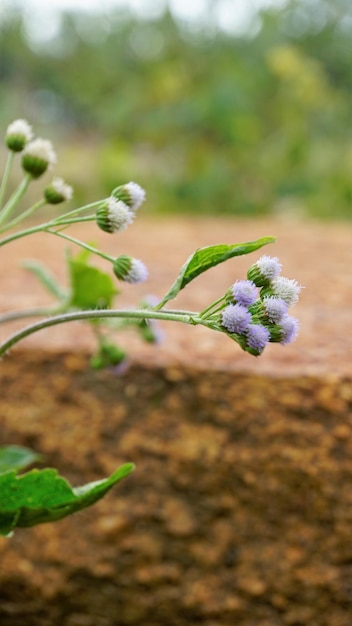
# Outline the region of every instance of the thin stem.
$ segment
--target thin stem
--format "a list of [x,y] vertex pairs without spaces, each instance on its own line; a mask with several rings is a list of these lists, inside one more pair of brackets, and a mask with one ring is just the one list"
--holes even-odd
[[222,306],[218,306],[223,304],[225,298],[226,297],[222,296],[220,298],[213,302],[200,313],[201,318],[205,318],[217,311],[221,310]]
[[78,239],[59,231],[51,230],[50,228],[46,228],[44,231],[62,238],[83,248],[113,263],[115,260],[114,258],[87,244]]
[[69,225],[77,223],[93,221],[96,221],[96,216],[94,215],[90,215],[88,216],[80,217],[76,218],[53,220],[48,224],[51,227],[55,227],[63,225]]
[[61,307],[52,307],[50,308],[38,308],[28,309],[21,311],[12,311],[4,314],[0,316],[0,324],[6,323],[22,319],[29,317],[45,317],[51,315],[56,315],[63,311]]
[[[67,220],[67,224],[64,220],[60,223],[57,223],[55,219],[46,223],[43,223],[30,228],[25,229],[12,234],[5,238],[0,241],[0,247],[4,245],[26,236],[29,235],[41,232],[50,232],[53,234],[59,234],[54,231],[49,230],[57,225],[62,226],[69,225],[75,221]],[[83,218],[78,221],[92,221],[92,217]]]
[[9,222],[4,226],[0,229],[0,233],[4,232],[9,229],[16,225],[23,220],[28,217],[32,214],[37,210],[46,204],[46,200],[43,198],[30,207],[18,216]]
[[6,189],[11,171],[14,160],[15,154],[13,151],[10,151],[7,158],[4,172],[0,188],[0,211],[2,206]]
[[72,216],[70,215],[75,215],[87,210],[89,210],[99,206],[105,201],[103,200],[99,200],[88,204],[78,208],[79,209],[74,209],[64,214],[55,220],[55,222],[66,218]]
[[12,335],[0,345],[0,358],[11,348],[25,338],[43,329],[72,321],[99,319],[100,318],[113,318],[148,319],[155,319],[171,321],[176,321],[192,325],[203,324],[197,313],[190,315],[186,315],[164,311],[152,311],[144,309],[137,310],[131,309],[118,310],[111,309],[107,310],[88,310],[68,313],[49,318],[28,326]]
[[202,319],[209,319],[215,317],[213,316],[220,312],[224,309],[223,304],[221,304],[211,310],[206,314],[206,316],[201,315]]
[[0,217],[0,225],[9,217],[11,213],[25,193],[32,179],[31,175],[27,173],[26,175],[12,195],[2,210]]
[[42,224],[23,230],[24,231],[19,231],[1,240],[0,241],[0,247],[6,244],[21,238],[28,235],[37,233],[45,230],[51,224],[50,222],[47,224]]

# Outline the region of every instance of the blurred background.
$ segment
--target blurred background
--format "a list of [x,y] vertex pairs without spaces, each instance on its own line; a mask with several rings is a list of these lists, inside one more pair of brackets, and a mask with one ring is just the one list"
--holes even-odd
[[60,159],[55,171],[74,186],[76,202],[92,201],[109,194],[114,186],[132,179],[146,187],[148,195],[148,211],[196,214],[228,214],[246,216],[291,214],[322,218],[350,218],[352,199],[352,0],[63,0],[0,0],[0,119],[3,135],[10,121],[21,116],[31,122],[37,135],[53,140]]

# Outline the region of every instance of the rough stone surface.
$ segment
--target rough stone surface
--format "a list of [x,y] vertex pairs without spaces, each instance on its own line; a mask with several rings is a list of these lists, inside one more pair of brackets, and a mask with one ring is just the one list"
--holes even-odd
[[[126,461],[136,462],[137,470],[116,487],[97,505],[57,524],[17,531],[11,539],[0,539],[0,622],[2,626],[188,626],[193,623],[211,626],[350,626],[352,610],[352,390],[350,370],[351,226],[341,225],[306,225],[299,223],[247,222],[185,220],[137,224],[120,239],[105,239],[101,244],[111,252],[130,252],[146,261],[152,275],[150,291],[161,295],[173,280],[179,266],[195,247],[212,243],[240,241],[277,233],[279,243],[269,250],[283,261],[285,274],[307,286],[295,311],[303,326],[298,342],[288,347],[273,346],[260,360],[248,356],[224,337],[174,325],[166,327],[167,340],[162,347],[144,347],[131,335],[122,339],[130,348],[132,366],[123,376],[88,369],[89,350],[93,345],[83,325],[71,325],[52,334],[44,332],[12,351],[0,364],[1,407],[0,444],[15,443],[30,446],[44,455],[44,465],[56,466],[75,485],[102,478]],[[219,296],[236,278],[240,278],[256,255],[234,260],[199,280],[180,296],[180,306],[197,309]],[[11,265],[3,276],[3,310],[49,302],[33,279]],[[13,245],[11,255],[47,257],[50,267],[63,277],[63,270],[51,253],[61,250],[55,239],[35,239]],[[126,289],[121,301],[135,303],[134,293],[147,293],[142,287]],[[157,246],[164,261],[157,258]],[[87,228],[86,239],[93,239]]]

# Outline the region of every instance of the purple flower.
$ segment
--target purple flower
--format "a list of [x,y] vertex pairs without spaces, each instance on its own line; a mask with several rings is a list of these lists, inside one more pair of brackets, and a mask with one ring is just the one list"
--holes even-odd
[[250,324],[247,328],[246,334],[247,336],[247,342],[249,347],[260,352],[261,352],[270,340],[270,335],[269,331],[265,326],[258,324]]
[[244,306],[249,306],[253,304],[257,299],[258,295],[257,288],[254,283],[250,280],[237,280],[233,285],[231,289],[235,302],[236,302]]
[[280,343],[283,345],[290,343],[297,337],[299,329],[299,320],[292,316],[288,315],[284,315],[280,321],[279,325],[281,330],[281,336]]
[[247,309],[242,305],[237,303],[235,304],[230,304],[223,310],[222,315],[222,324],[228,332],[233,333],[242,334],[247,328],[251,321],[251,315]]
[[288,308],[288,304],[281,298],[277,297],[268,296],[263,298],[263,303],[266,314],[270,322],[275,323],[279,323],[282,318],[287,312]]

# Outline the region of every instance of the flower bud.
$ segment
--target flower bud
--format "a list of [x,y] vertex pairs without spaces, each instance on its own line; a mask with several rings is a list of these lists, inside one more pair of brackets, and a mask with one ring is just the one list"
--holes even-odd
[[148,271],[146,267],[142,261],[133,258],[126,255],[120,255],[115,261],[113,265],[113,269],[114,273],[118,279],[131,284],[135,284],[143,282],[147,279],[148,275]]
[[278,324],[276,324],[269,329],[271,338],[270,341],[276,343],[280,343],[283,345],[293,342],[296,338],[298,334],[299,330],[299,319],[287,314],[283,316]]
[[249,269],[247,273],[247,278],[252,281],[258,287],[266,287],[270,285],[271,281],[277,277],[281,270],[281,265],[277,257],[271,257],[264,255],[253,265]]
[[248,347],[255,351],[259,355],[264,350],[265,346],[269,343],[270,339],[270,333],[267,327],[260,324],[250,324],[247,329],[246,333],[247,337],[247,341]]
[[253,305],[256,301],[258,297],[258,291],[256,285],[252,281],[248,280],[237,280],[226,293],[226,301],[232,303],[236,303],[240,304],[244,306],[248,306]]
[[240,304],[230,304],[222,311],[221,318],[221,324],[228,332],[233,333],[242,334],[246,330],[248,326],[251,322],[251,315],[247,308]]
[[8,126],[6,133],[5,141],[8,149],[14,152],[21,152],[25,147],[27,143],[31,140],[33,136],[32,129],[28,122],[23,119],[17,119]]
[[132,223],[134,216],[131,210],[123,201],[115,199],[114,197],[110,197],[99,207],[96,213],[96,222],[100,229],[109,233],[114,233],[125,230],[130,223]]
[[51,168],[56,163],[57,159],[56,154],[53,148],[52,143],[48,140],[37,138],[26,145],[22,159],[22,168],[34,178],[40,177],[46,170]]
[[299,294],[302,288],[295,279],[287,279],[289,278],[279,276],[274,280],[272,284],[272,288],[273,294],[277,297],[282,299],[288,306],[292,306],[297,303],[299,298]]
[[132,181],[128,183],[117,187],[113,190],[111,195],[116,199],[124,202],[131,210],[131,211],[136,212],[145,199],[145,190],[141,186],[136,183]]
[[48,204],[58,204],[67,201],[71,199],[73,195],[73,191],[72,187],[65,183],[65,181],[61,178],[57,177],[53,179],[51,184],[45,188],[44,192],[44,196]]

